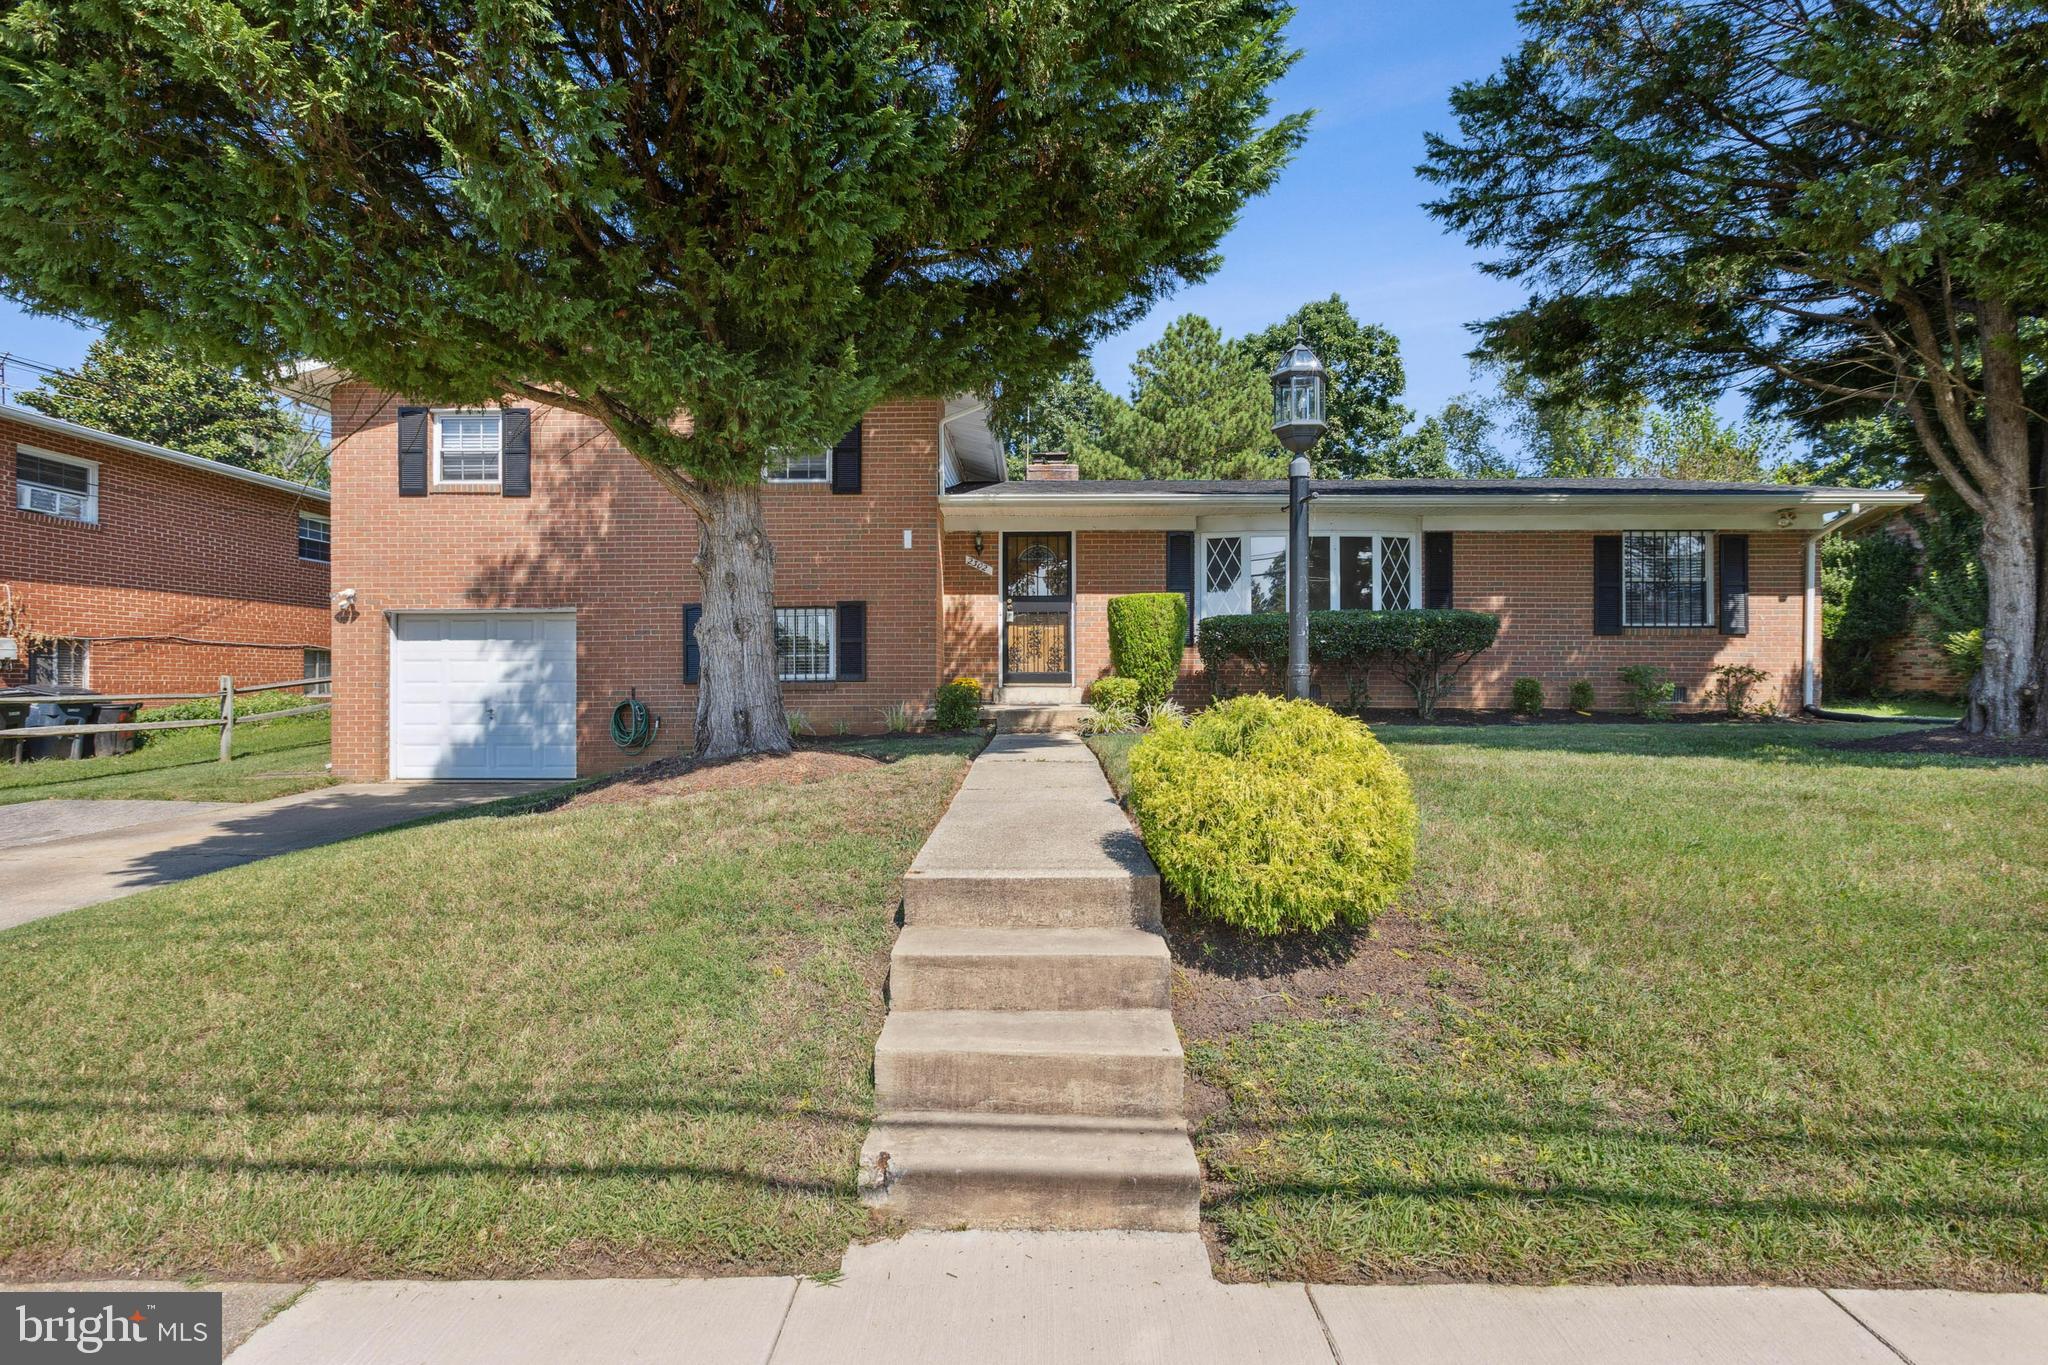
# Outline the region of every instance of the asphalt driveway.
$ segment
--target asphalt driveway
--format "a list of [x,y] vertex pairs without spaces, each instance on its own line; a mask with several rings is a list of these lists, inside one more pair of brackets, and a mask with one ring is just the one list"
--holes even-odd
[[140,801],[41,801],[0,809],[0,929],[264,858],[347,839],[415,819],[561,785],[550,781],[350,784],[324,788],[263,802],[240,804]]

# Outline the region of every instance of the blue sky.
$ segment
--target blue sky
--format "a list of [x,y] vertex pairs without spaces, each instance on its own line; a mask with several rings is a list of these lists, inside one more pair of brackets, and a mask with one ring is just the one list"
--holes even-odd
[[[1450,129],[1447,94],[1456,82],[1488,74],[1517,41],[1510,0],[1440,0],[1433,4],[1360,3],[1356,0],[1302,0],[1290,34],[1305,56],[1276,91],[1276,110],[1317,110],[1307,142],[1271,194],[1250,204],[1222,246],[1223,266],[1210,280],[1166,300],[1139,322],[1097,348],[1096,365],[1103,383],[1121,393],[1133,354],[1182,312],[1200,312],[1232,336],[1271,323],[1306,301],[1339,292],[1360,319],[1385,325],[1399,338],[1407,368],[1407,404],[1425,415],[1471,384],[1464,354],[1472,344],[1463,324],[1512,307],[1519,297],[1510,285],[1481,276],[1464,241],[1444,234],[1420,206],[1430,191],[1414,174],[1425,131]],[[31,318],[0,298],[0,350],[65,367],[80,359],[91,334],[57,319]]]

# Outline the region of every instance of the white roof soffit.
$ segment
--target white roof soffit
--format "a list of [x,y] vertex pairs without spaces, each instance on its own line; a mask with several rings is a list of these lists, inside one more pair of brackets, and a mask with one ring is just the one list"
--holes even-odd
[[325,503],[331,501],[328,490],[223,463],[52,417],[33,410],[0,403],[0,418],[112,448],[134,453]]
[[961,478],[967,482],[1002,482],[1006,477],[1006,461],[989,423],[987,403],[980,398],[970,395],[960,395],[946,400],[943,424]]

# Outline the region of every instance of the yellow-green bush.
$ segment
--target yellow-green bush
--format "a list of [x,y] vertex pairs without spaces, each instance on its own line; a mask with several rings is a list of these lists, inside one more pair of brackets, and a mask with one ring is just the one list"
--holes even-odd
[[1364,725],[1314,703],[1245,695],[1214,706],[1186,723],[1164,722],[1131,750],[1129,801],[1146,843],[1165,880],[1197,912],[1260,935],[1321,931],[1339,922],[1363,924],[1394,899],[1413,874],[1417,816],[1410,784],[1398,762]]

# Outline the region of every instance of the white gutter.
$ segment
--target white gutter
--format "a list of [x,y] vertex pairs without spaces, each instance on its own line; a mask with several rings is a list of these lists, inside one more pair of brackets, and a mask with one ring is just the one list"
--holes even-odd
[[1828,532],[1825,528],[1806,537],[1804,563],[1804,589],[1802,605],[1802,706],[1809,709],[1818,706],[1819,697],[1818,641],[1819,637],[1819,543]]
[[0,403],[0,418],[108,447],[146,456],[324,503],[331,501],[328,490],[245,469],[52,417],[34,410]]
[[[1629,499],[1646,499],[1665,505],[1722,499],[1783,505],[1888,509],[1912,506],[1923,500],[1920,494],[1908,491],[1858,492],[1853,502],[1831,495],[1788,489],[1691,491],[1663,489],[1558,492],[1472,491],[1418,494],[1319,490],[1318,497],[1334,504],[1371,501],[1385,507],[1474,510],[1482,508],[1556,507],[1606,504]],[[1196,508],[1212,511],[1270,511],[1285,493],[1227,494],[1140,491],[1075,494],[1000,493],[984,489],[943,495],[942,501],[947,507],[1039,511],[1138,508]]]

